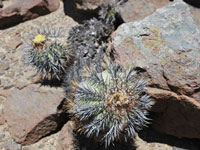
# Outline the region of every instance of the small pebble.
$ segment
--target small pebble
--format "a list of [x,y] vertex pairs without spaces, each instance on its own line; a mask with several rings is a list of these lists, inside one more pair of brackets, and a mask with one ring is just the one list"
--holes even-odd
[[45,145],[41,144],[37,147],[39,148],[43,148],[44,146]]
[[1,67],[2,71],[3,69],[4,71],[9,69],[10,67],[8,63],[6,63],[2,65]]
[[3,89],[9,89],[15,86],[17,84],[13,83],[6,83],[8,84],[4,85]]
[[4,60],[6,57],[7,56],[3,54],[0,59],[0,60]]
[[5,134],[0,134],[0,140],[4,141],[2,140],[5,138]]
[[49,142],[52,146],[54,144],[54,140],[52,139],[50,139]]

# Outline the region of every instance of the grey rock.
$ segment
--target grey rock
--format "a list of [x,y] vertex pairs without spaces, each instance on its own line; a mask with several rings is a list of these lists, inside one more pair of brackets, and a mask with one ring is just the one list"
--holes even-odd
[[122,24],[113,35],[113,45],[116,51],[116,60],[122,65],[132,65],[139,71],[140,71],[149,82],[149,86],[154,88],[149,88],[148,92],[158,101],[152,110],[159,114],[157,118],[155,119],[153,124],[154,128],[162,132],[180,137],[196,138],[200,138],[200,115],[200,72],[199,74],[200,66],[200,31],[193,19],[188,6],[182,0],[177,0],[164,7],[158,10],[150,16],[146,17],[144,20]]
[[6,55],[4,54],[2,54],[0,60],[4,60],[6,57]]
[[4,144],[4,148],[7,150],[21,150],[21,145],[17,144],[14,142],[10,140],[8,142],[7,140]]
[[5,71],[9,69],[10,67],[8,63],[2,63],[1,65],[0,63],[1,70]]
[[6,89],[4,90],[9,89],[10,89],[16,85],[14,82],[9,82],[11,81],[4,83],[3,89]]

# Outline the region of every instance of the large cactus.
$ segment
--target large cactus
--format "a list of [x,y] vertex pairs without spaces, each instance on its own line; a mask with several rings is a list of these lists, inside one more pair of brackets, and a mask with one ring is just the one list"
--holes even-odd
[[87,68],[84,72],[84,77],[81,82],[74,81],[72,85],[74,89],[73,94],[68,100],[68,105],[69,111],[73,117],[76,122],[77,127],[77,131],[84,134],[88,137],[95,137],[95,139],[99,141],[104,142],[106,147],[115,141],[120,140],[124,140],[126,141],[131,138],[148,123],[149,119],[147,118],[148,112],[154,102],[145,92],[145,88],[146,82],[144,79],[138,79],[136,73],[133,68],[129,67],[128,68],[120,67],[115,63],[105,63],[104,68],[103,66],[104,71],[100,73],[93,67]]

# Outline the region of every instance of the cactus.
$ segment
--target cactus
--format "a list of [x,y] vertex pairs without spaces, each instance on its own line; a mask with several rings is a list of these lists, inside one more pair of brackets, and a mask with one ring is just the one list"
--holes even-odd
[[43,78],[46,78],[51,79],[56,78],[60,80],[64,74],[67,66],[70,64],[73,57],[73,53],[72,49],[70,49],[68,45],[65,41],[65,37],[60,34],[59,30],[53,29],[41,29],[32,34],[30,40],[26,43],[25,48],[25,56],[26,62],[37,68],[37,72],[42,74]]
[[76,81],[72,83],[73,89],[73,94],[68,100],[68,108],[76,123],[77,127],[77,131],[84,134],[88,137],[94,137],[98,141],[105,142],[106,147],[115,141],[122,140],[126,141],[132,138],[135,134],[137,132],[142,129],[142,127],[148,124],[149,119],[147,118],[148,112],[153,104],[154,104],[154,100],[149,97],[145,92],[146,81],[143,79],[138,79],[137,74],[132,67],[120,67],[115,63],[105,63],[104,67],[104,71],[99,73],[94,67],[90,68],[86,67],[85,75],[81,82],[76,82]]
[[124,22],[120,15],[119,11],[116,10],[117,6],[124,4],[127,0],[118,0],[112,1],[112,0],[106,3],[103,3],[100,7],[100,9],[98,13],[99,17],[99,18],[102,22],[108,26],[112,26],[113,28],[117,28],[120,24],[124,23]]
[[105,25],[105,24],[98,20],[94,18],[92,19],[87,21],[83,24],[78,25],[72,28],[70,32],[69,33],[68,39],[67,41],[71,44],[69,44],[76,54],[74,64],[69,68],[67,70],[64,81],[64,86],[68,91],[68,88],[70,80],[80,80],[81,78],[81,72],[83,67],[84,69],[84,66],[88,66],[91,64],[95,64],[101,62],[101,60],[107,48],[107,45],[108,39],[113,30],[114,29],[110,29],[110,26]]
[[107,24],[113,25],[115,23],[116,19],[117,11],[116,13],[115,7],[116,7],[114,3],[111,3],[107,4],[105,3],[101,5],[100,10],[98,14],[99,14],[99,18],[104,22]]
[[76,50],[76,54],[83,59],[84,56],[86,60],[87,59],[89,58],[89,59],[93,58],[99,51],[105,50],[106,46],[107,39],[110,35],[113,30],[111,29],[106,25],[100,21],[94,18],[85,22],[84,24],[78,25],[72,28],[71,32],[70,30],[68,41],[70,41],[71,44],[73,49]]
[[[64,87],[68,90],[69,90],[68,86],[71,79],[76,80],[81,80],[81,72],[83,67],[84,69],[84,66],[90,66],[90,64],[99,64],[104,56],[104,54],[108,48],[108,44],[111,40],[110,36],[111,34],[115,29],[116,18],[118,14],[115,10],[115,8],[119,3],[108,3],[104,4],[100,7],[99,14],[99,20],[95,18],[86,21],[82,24],[76,26],[72,28],[69,34],[68,40],[72,50],[73,48],[76,54],[75,59],[74,65],[67,69],[67,71],[64,82]],[[111,9],[113,11],[108,11]]]

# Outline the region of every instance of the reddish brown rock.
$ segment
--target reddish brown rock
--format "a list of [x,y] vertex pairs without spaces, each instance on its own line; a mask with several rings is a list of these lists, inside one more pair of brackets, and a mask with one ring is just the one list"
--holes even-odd
[[21,22],[35,18],[42,15],[45,15],[58,9],[60,4],[60,1],[58,0],[20,0],[14,0],[12,1],[11,1],[1,9],[0,10],[0,29],[9,27]]
[[153,125],[158,131],[167,133],[172,135],[176,135],[178,137],[199,138],[199,127],[200,123],[199,119],[200,113],[200,104],[197,100],[187,96],[183,95],[179,95],[173,92],[165,90],[153,88],[148,88],[148,93],[154,97],[157,101],[156,105],[153,107],[153,111],[158,112],[158,115],[155,121],[153,121]]
[[63,99],[64,94],[62,90],[48,87],[43,87],[35,85],[30,85],[22,89],[15,88],[11,90],[8,95],[7,93],[7,98],[4,103],[4,116],[9,127],[10,132],[15,141],[23,145],[31,144],[37,141],[41,138],[45,136],[58,129],[67,118],[66,116],[63,116],[63,113],[59,106]]
[[195,138],[200,138],[200,115],[200,72],[199,74],[200,66],[200,32],[199,28],[195,23],[190,12],[188,5],[180,0],[177,0],[158,10],[150,16],[146,17],[144,20],[122,24],[113,35],[113,45],[116,51],[116,57],[118,62],[122,65],[133,65],[149,82],[149,86],[154,88],[148,92],[157,100],[157,102],[153,109],[156,114],[153,122],[153,126],[155,129],[165,133],[180,137]]
[[120,12],[121,16],[125,22],[128,22],[137,20],[142,19],[147,16],[152,14],[156,9],[156,8],[150,1],[144,0],[129,0],[129,1],[118,7],[117,10]]
[[60,132],[59,135],[56,147],[56,150],[75,150],[75,141],[73,133],[73,123],[72,121],[68,121],[70,122],[66,123]]
[[[152,13],[156,11],[156,9],[163,7],[169,3],[173,1],[174,0],[128,0],[128,1],[124,3],[124,4],[117,7],[117,11],[120,12],[122,18],[125,22],[129,22],[138,20],[143,19],[147,16],[151,15]],[[90,12],[97,13],[97,10],[102,3],[108,0],[73,0],[74,9],[81,12],[81,13]],[[190,8],[192,14],[197,25],[200,25],[200,11],[199,6],[200,8],[200,2],[198,2],[195,0],[184,0],[188,5]],[[69,3],[71,1],[69,0],[63,0],[67,3]],[[117,0],[113,0],[111,1],[115,1]]]
[[[117,10],[120,12],[121,16],[125,22],[129,22],[138,20],[143,19],[147,16],[151,15],[152,13],[156,11],[156,9],[163,7],[172,1],[174,0],[129,0],[123,5],[119,6]],[[198,2],[195,0],[184,0],[188,5],[190,8],[192,14],[197,25],[200,25],[200,16],[200,2]]]

